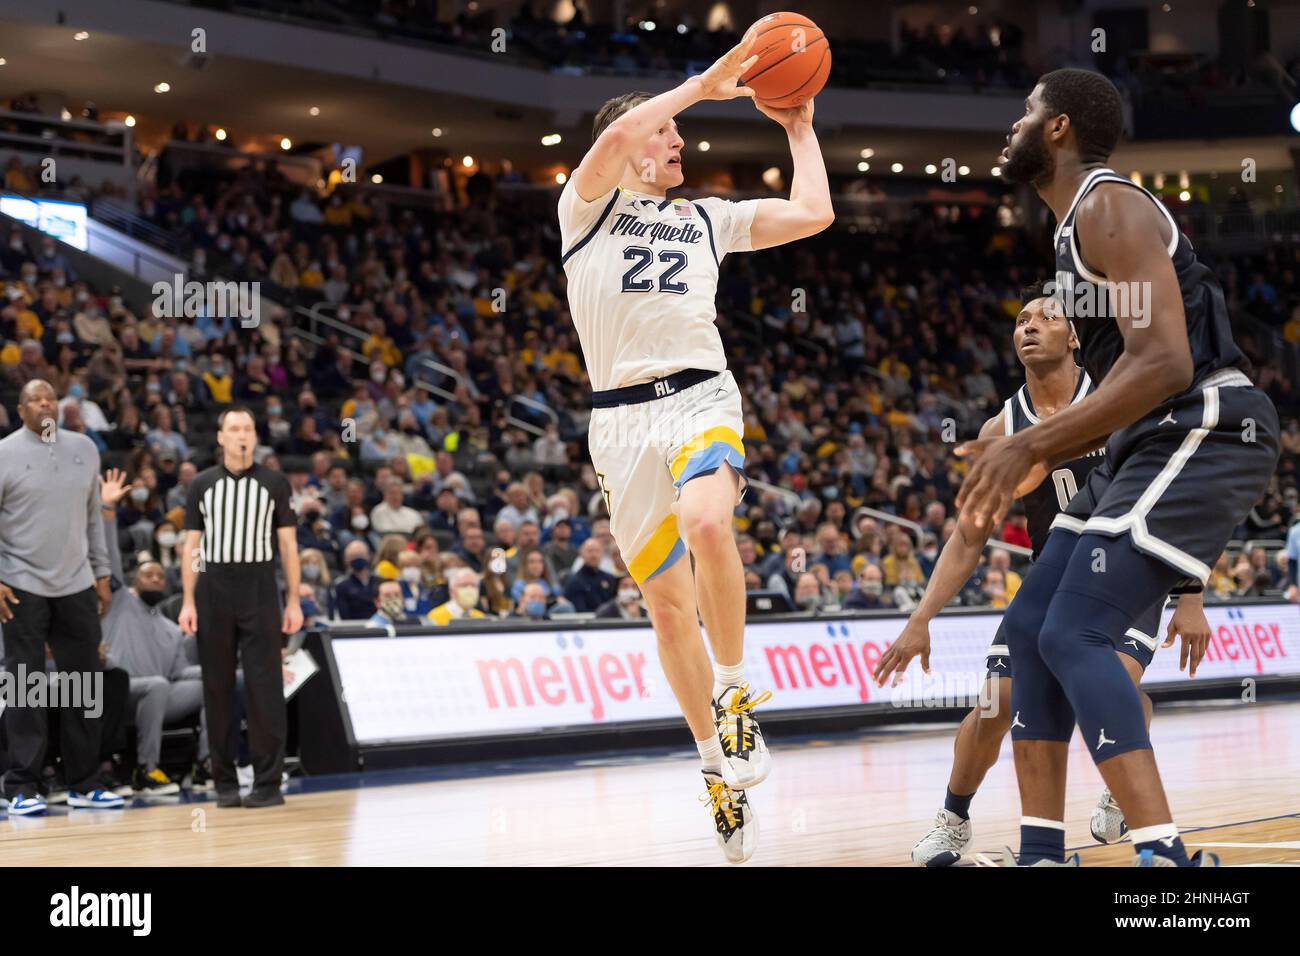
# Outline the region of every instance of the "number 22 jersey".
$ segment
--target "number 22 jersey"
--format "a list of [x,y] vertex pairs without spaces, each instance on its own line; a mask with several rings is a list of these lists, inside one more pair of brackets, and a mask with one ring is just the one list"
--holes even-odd
[[758,200],[735,202],[712,197],[695,200],[667,199],[618,187],[590,202],[582,200],[571,178],[561,194],[558,211],[569,308],[576,328],[593,390],[600,391],[657,379],[685,369],[725,370],[728,365],[716,325],[716,294],[720,262],[729,252],[751,251],[750,230]]

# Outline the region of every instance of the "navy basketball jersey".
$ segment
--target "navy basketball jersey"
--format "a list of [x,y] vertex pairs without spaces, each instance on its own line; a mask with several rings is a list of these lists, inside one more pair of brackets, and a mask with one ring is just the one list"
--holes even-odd
[[[1180,287],[1194,372],[1190,392],[1212,373],[1225,368],[1249,369],[1249,362],[1233,341],[1224,295],[1211,270],[1199,261],[1188,238],[1182,234],[1168,209],[1155,196],[1106,167],[1088,173],[1069,208],[1058,225],[1054,236],[1057,296],[1063,297],[1067,315],[1074,321],[1085,368],[1093,380],[1100,383],[1123,351],[1123,337],[1111,313],[1109,296],[1099,293],[1107,279],[1087,268],[1087,249],[1081,249],[1075,229],[1075,214],[1083,198],[1100,183],[1113,182],[1143,191],[1164,215],[1173,231],[1167,247]],[[1144,290],[1128,290],[1130,294],[1144,295],[1143,307],[1149,307]]]
[[[1022,497],[1033,554],[1036,558],[1044,545],[1053,521],[1058,513],[1064,510],[1093,468],[1103,460],[1105,451],[1102,447],[1085,455],[1060,464],[1050,472],[1047,478],[1034,489]],[[1036,424],[1041,420],[1034,411],[1027,385],[1023,385],[1004,404],[1003,419],[1006,436]],[[1088,372],[1080,368],[1078,381],[1071,405],[1076,404],[1093,391],[1093,382]]]

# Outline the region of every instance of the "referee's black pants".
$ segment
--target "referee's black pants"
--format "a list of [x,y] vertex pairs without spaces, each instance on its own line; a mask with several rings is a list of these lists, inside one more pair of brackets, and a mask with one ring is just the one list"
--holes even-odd
[[[57,671],[76,676],[83,688],[93,685],[93,675],[100,670],[98,655],[101,633],[97,594],[93,587],[63,597],[46,597],[12,587],[19,602],[11,607],[14,617],[3,625],[4,663],[18,694],[29,688],[17,686],[18,675],[46,674],[46,647],[48,643]],[[32,796],[43,792],[43,771],[49,739],[48,706],[11,706],[4,711],[10,768],[3,774],[3,794],[8,800],[22,794]],[[103,787],[99,772],[102,721],[97,711],[103,701],[81,701],[82,706],[64,707],[60,713],[61,748],[66,782],[71,790],[84,793]]]
[[207,710],[212,778],[218,792],[237,792],[238,723],[236,705],[236,661],[242,660],[250,753],[255,774],[254,790],[279,789],[283,769],[287,723],[281,655],[281,607],[273,562],[261,564],[209,564],[198,576],[195,598],[197,617],[197,644],[202,672],[204,703]]

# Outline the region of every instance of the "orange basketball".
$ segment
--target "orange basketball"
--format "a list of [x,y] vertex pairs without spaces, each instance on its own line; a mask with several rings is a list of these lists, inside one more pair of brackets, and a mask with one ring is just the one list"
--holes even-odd
[[823,32],[811,19],[796,13],[780,12],[765,16],[753,25],[757,37],[749,55],[758,55],[758,60],[741,78],[743,84],[753,89],[756,97],[766,105],[781,109],[797,107],[820,92],[827,80],[832,62],[828,41]]

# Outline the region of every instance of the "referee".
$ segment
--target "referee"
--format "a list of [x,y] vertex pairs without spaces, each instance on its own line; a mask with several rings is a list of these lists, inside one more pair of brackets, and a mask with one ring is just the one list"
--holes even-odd
[[284,804],[281,788],[287,720],[283,691],[280,633],[293,634],[303,626],[299,601],[290,599],[281,616],[275,569],[275,537],[289,596],[298,594],[299,570],[295,517],[290,504],[290,486],[283,474],[252,462],[258,435],[251,410],[236,406],[224,410],[218,421],[218,441],[223,453],[223,462],[198,474],[189,488],[185,517],[186,545],[182,569],[184,596],[178,623],[186,633],[196,633],[209,727],[211,766],[218,807],[241,806],[236,769],[238,728],[235,722],[235,685],[237,658],[242,661],[250,748],[255,776],[252,792],[241,801],[243,807],[263,807]]

